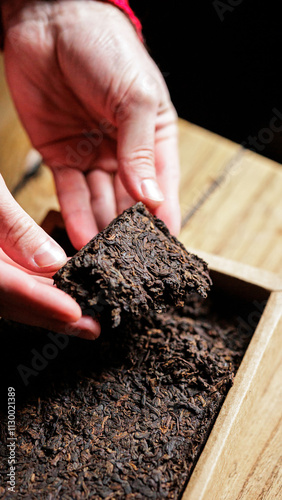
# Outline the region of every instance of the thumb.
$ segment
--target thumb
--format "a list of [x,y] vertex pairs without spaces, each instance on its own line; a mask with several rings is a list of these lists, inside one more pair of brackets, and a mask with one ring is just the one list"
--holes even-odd
[[52,272],[63,266],[67,259],[66,255],[62,248],[37,225],[33,220],[19,205],[14,199],[7,188],[2,176],[0,174],[0,246],[9,257],[19,264],[28,269],[37,272]]
[[137,103],[134,108],[129,105],[118,124],[118,168],[120,177],[129,194],[136,200],[145,203],[150,209],[154,209],[164,201],[164,196],[159,186],[156,175],[154,149],[155,151],[156,106],[143,100],[141,104]]

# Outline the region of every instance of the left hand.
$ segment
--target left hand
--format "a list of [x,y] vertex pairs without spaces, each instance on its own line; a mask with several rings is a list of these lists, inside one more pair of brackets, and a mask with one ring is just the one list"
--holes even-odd
[[47,234],[34,221],[16,202],[9,192],[1,175],[0,176],[0,317],[58,332],[90,339],[96,339],[100,333],[100,324],[90,317],[82,316],[81,308],[74,299],[62,291],[53,286],[53,281],[51,277],[68,259],[62,248]]

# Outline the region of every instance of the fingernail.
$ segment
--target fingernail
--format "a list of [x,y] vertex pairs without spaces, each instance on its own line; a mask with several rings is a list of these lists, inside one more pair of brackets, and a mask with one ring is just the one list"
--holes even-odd
[[147,198],[156,201],[160,201],[158,202],[164,201],[164,196],[159,187],[156,181],[152,179],[146,179],[141,182],[141,189],[143,196]]
[[66,263],[67,257],[65,253],[62,248],[51,241],[47,241],[41,245],[37,250],[34,255],[34,261],[40,268],[53,266],[60,267]]

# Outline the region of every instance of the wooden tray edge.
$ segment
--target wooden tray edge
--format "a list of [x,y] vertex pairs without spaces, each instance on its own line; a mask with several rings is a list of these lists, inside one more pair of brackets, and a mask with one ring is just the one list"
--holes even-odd
[[238,262],[216,255],[192,248],[186,247],[188,251],[197,255],[206,261],[211,269],[220,273],[226,275],[236,278],[244,282],[259,286],[271,292],[274,291],[282,291],[282,278],[278,275],[269,271]]
[[274,334],[278,332],[282,309],[282,292],[271,292],[271,294],[264,311],[234,380],[234,384],[228,394],[219,413],[207,442],[198,461],[181,499],[184,500],[196,500],[211,499],[208,493],[206,496],[207,489],[219,481],[228,482],[230,478],[224,477],[218,478],[216,475],[216,467],[224,455],[225,457],[224,462],[226,467],[226,453],[232,461],[232,449],[228,448],[228,439],[231,433],[238,435],[239,429],[235,427],[239,417],[243,418],[247,415],[251,404],[252,398],[255,398],[255,384],[254,379],[262,370],[262,361],[264,354],[272,339]]

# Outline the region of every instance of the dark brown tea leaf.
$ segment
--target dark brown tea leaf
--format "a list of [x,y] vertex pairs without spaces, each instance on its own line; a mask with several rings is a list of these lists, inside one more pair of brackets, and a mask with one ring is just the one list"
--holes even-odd
[[[244,304],[233,296],[213,288],[207,300],[192,294],[182,310],[173,309],[161,314],[151,313],[130,325],[106,329],[95,342],[55,334],[12,322],[0,321],[0,333],[5,354],[9,361],[9,371],[5,364],[1,379],[6,395],[8,386],[14,386],[17,399],[16,418],[16,493],[9,493],[7,478],[10,436],[7,431],[7,397],[2,397],[3,408],[0,412],[0,477],[4,480],[0,484],[0,497],[6,500],[13,498],[27,499],[116,500],[179,500],[201,452],[252,335],[254,327],[242,328],[238,321],[239,316],[245,324],[253,311],[253,304]],[[21,365],[21,376],[18,370]]]
[[164,223],[149,212],[143,204],[140,202],[125,211],[110,223],[108,227],[102,231],[68,261],[66,265],[55,274],[54,281],[57,287],[69,294],[78,302],[85,313],[104,318],[110,317],[112,326],[118,326],[124,315],[138,317],[150,310],[161,312],[173,305],[179,307],[183,306],[185,297],[191,293],[196,292],[205,298],[210,288],[211,282],[208,271],[207,264],[197,256],[189,253],[185,248],[169,231]]

